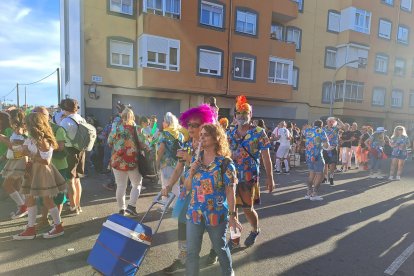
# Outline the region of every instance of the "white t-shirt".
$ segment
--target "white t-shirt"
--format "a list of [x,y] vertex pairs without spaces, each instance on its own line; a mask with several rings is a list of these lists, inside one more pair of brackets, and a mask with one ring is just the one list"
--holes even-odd
[[278,129],[280,128],[276,127],[273,131],[272,133],[276,138],[276,140],[274,141],[279,142],[278,138],[277,140],[278,133]]
[[279,127],[277,136],[280,136],[279,140],[280,144],[280,146],[290,146],[290,138],[291,136],[290,131],[286,128],[280,128]]
[[71,143],[71,139],[72,141],[75,137],[78,127],[76,123],[86,122],[84,118],[81,115],[77,114],[71,114],[65,118],[61,121],[60,126],[64,128],[66,131],[66,139],[65,146],[68,147],[74,147]]

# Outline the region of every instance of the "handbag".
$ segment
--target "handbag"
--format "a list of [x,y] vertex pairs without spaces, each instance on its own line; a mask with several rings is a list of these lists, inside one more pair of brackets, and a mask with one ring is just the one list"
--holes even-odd
[[173,208],[172,215],[172,217],[177,218],[177,220],[181,223],[186,223],[186,215],[191,198],[191,193],[187,193],[185,197],[183,198],[178,198]]

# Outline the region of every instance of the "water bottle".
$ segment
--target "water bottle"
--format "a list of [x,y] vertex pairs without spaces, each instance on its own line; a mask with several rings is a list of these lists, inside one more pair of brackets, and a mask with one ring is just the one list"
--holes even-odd
[[237,239],[241,237],[241,231],[237,228],[230,227],[230,238],[233,240]]

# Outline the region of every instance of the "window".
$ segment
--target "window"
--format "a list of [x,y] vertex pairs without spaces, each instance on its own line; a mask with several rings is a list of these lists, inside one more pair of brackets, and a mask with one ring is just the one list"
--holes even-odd
[[133,56],[134,48],[133,43],[121,41],[113,40],[111,39],[109,43],[110,49],[109,48],[110,54],[110,65],[124,67],[133,68]]
[[354,30],[360,32],[368,34],[370,33],[370,32],[371,12],[364,10],[360,9],[356,9],[355,15]]
[[121,13],[129,15],[133,15],[133,0],[110,0],[110,11]]
[[219,28],[223,28],[223,19],[224,9],[223,5],[215,4],[206,1],[202,1],[201,3],[200,18],[200,23],[206,25],[215,27]]
[[298,90],[299,82],[299,68],[294,66],[293,68],[292,75],[292,86],[294,90]]
[[337,81],[335,87],[334,100],[337,102],[356,102],[360,103],[363,101],[364,83],[357,82],[353,81],[346,80],[344,81]]
[[336,69],[336,60],[337,50],[336,48],[328,47],[325,50],[325,67],[327,68]]
[[303,12],[303,1],[305,0],[292,0],[298,4],[298,11]]
[[377,87],[373,89],[372,100],[372,105],[375,106],[384,106],[385,104],[385,98],[386,90],[385,88],[381,88]]
[[409,96],[409,107],[414,107],[414,90],[411,90]]
[[405,68],[406,64],[405,60],[400,58],[396,58],[395,61],[394,74],[398,76],[404,76],[405,74]]
[[[363,45],[352,43],[348,44],[344,44],[337,47],[337,51],[336,66],[339,68],[347,63],[349,63],[345,66],[353,68],[358,68],[358,60],[361,58],[367,60],[369,55],[369,47]],[[351,63],[348,62],[353,62]]]
[[382,54],[378,54],[376,55],[375,64],[375,72],[381,73],[385,73],[385,75],[388,71],[388,56]]
[[382,0],[381,2],[388,5],[393,6],[394,4],[394,0]]
[[401,4],[400,6],[402,10],[409,11],[411,12],[412,6],[412,0],[401,0]]
[[199,50],[199,64],[198,73],[205,75],[220,76],[221,76],[222,72],[221,73],[222,61],[222,52],[214,51],[201,48]]
[[257,31],[257,14],[255,13],[249,12],[247,11],[237,10],[236,19],[236,31],[242,33],[244,33],[252,35],[256,35]]
[[139,56],[140,66],[143,67],[153,68],[165,70],[175,71],[179,71],[180,61],[180,41],[172,39],[161,37],[149,35],[142,35],[139,39]]
[[269,67],[268,82],[271,83],[276,83],[292,85],[292,77],[293,65],[293,61],[274,57],[270,57],[269,62]]
[[379,20],[378,36],[382,38],[388,39],[392,39],[391,38],[392,22],[382,19]]
[[233,75],[235,79],[254,80],[255,64],[255,58],[246,57],[242,56],[236,56],[234,59],[234,65],[233,70],[234,74]]
[[325,82],[323,83],[322,92],[322,103],[329,103],[331,102],[332,82]]
[[391,107],[402,107],[403,97],[403,92],[404,91],[395,89],[395,90],[392,91],[391,103]]
[[295,27],[287,27],[286,30],[286,41],[289,42],[295,43],[296,47],[296,50],[299,51],[301,50],[301,35],[302,31],[299,29]]
[[397,41],[400,43],[404,44],[408,44],[409,36],[409,29],[407,27],[399,25],[398,28]]
[[284,38],[284,27],[281,25],[277,24],[273,24],[271,27],[271,38],[274,39],[279,40],[283,40]]
[[144,0],[143,3],[143,8],[144,12],[149,13],[165,16],[173,18],[179,19],[181,15],[181,0]]
[[332,32],[336,32],[336,33],[340,32],[340,24],[341,16],[340,12],[330,10],[329,12],[328,10],[328,23],[327,30]]

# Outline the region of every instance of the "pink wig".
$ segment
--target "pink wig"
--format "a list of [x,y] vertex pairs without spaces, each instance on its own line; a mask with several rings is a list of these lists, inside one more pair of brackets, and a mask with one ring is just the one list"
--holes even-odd
[[179,119],[180,123],[183,127],[188,128],[187,122],[191,119],[199,119],[201,123],[201,124],[210,123],[216,123],[217,121],[217,116],[214,110],[207,104],[201,104],[200,106],[193,108],[188,109],[188,110],[181,114],[180,118]]

